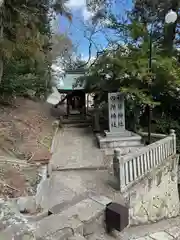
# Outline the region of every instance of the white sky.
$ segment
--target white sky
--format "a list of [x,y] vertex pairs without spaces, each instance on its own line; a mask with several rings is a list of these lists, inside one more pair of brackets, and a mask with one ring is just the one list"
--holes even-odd
[[77,11],[75,10],[79,10],[81,13],[84,19],[84,20],[88,20],[93,16],[92,13],[87,10],[86,4],[86,0],[69,0],[66,4],[67,7],[71,9]]

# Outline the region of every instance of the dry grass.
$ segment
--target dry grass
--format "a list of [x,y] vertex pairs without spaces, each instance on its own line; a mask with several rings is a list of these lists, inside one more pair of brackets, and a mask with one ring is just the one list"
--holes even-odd
[[52,130],[52,121],[53,119],[50,114],[50,107],[45,103],[41,103],[26,99],[20,98],[10,107],[8,106],[0,106],[0,148],[12,155],[19,158],[28,160],[31,156],[37,152],[45,153],[49,150],[51,143],[53,131]]
[[0,196],[6,197],[16,197],[33,193],[34,189],[32,189],[36,183],[38,174],[37,167],[38,166],[29,164],[28,160],[34,159],[39,160],[38,157],[43,159],[44,156],[48,156],[52,140],[53,131],[52,126],[52,121],[55,119],[51,116],[50,107],[48,104],[40,102],[35,102],[31,100],[22,98],[17,98],[11,106],[0,105],[0,156],[5,156],[0,158]]

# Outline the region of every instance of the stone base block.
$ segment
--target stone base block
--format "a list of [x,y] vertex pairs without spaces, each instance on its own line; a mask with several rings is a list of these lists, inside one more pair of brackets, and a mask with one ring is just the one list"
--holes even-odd
[[72,216],[70,217],[64,214],[54,214],[45,218],[38,222],[36,226],[35,235],[37,239],[46,239],[46,237],[56,237],[54,236],[58,234],[58,239],[65,239],[73,235],[73,233],[77,233],[78,234],[83,235],[83,224],[80,220],[73,217]]
[[[138,149],[143,146],[142,145],[141,140],[141,136],[138,135],[134,133],[127,131],[125,131],[121,133],[110,133],[106,132],[105,136],[103,136],[99,134],[96,135],[97,140],[100,148],[104,150],[106,155],[111,155],[111,152],[110,154],[106,154],[106,151],[109,152],[113,151],[115,148],[120,148],[124,150],[127,150],[123,153],[126,154],[132,149]],[[110,150],[112,151],[109,151]]]
[[[134,147],[130,146],[132,147],[123,147],[121,148],[120,146],[121,151],[121,155],[125,155],[130,153],[139,151],[144,145],[142,144]],[[114,150],[118,148],[113,147],[115,148],[107,148],[103,149],[104,154],[109,157],[115,156],[114,155]]]
[[123,137],[132,137],[136,135],[136,134],[130,131],[125,130],[123,131],[114,132],[104,131],[106,137],[114,138],[118,137],[116,138]]
[[97,226],[102,226],[103,221],[104,217],[104,211],[107,203],[111,202],[111,200],[105,197],[101,196],[92,196],[83,200],[74,205],[69,207],[58,214],[53,214],[43,219],[37,223],[36,227],[35,236],[43,239],[47,237],[53,236],[58,233],[58,238],[56,238],[60,240],[62,239],[66,239],[72,236],[73,234],[86,235],[93,233],[97,230]]

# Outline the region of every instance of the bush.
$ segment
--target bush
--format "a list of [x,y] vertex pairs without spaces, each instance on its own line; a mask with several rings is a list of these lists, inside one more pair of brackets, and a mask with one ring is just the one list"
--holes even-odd
[[24,59],[25,60],[16,61],[12,61],[6,64],[4,71],[4,73],[1,84],[0,85],[0,92],[1,96],[3,94],[11,96],[23,96],[27,94],[29,90],[33,90],[36,94],[37,98],[48,93],[51,88],[51,81],[50,75],[45,68],[45,64],[41,70],[41,71],[37,68],[35,68],[31,62]]
[[159,133],[165,134],[169,134],[170,129],[174,129],[176,133],[177,141],[177,152],[180,153],[180,121],[172,119],[169,115],[169,117],[164,116],[164,117],[157,120],[156,121],[156,131]]

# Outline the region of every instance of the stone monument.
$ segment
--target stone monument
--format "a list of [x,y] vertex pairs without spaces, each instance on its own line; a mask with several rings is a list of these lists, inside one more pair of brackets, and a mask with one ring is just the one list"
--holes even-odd
[[125,116],[124,99],[124,95],[120,93],[108,93],[108,103],[109,121],[109,131],[105,132],[107,136],[127,136],[129,132],[128,133],[125,129]]
[[109,130],[105,132],[104,136],[97,134],[97,138],[100,148],[105,149],[107,155],[113,155],[114,149],[119,148],[123,149],[121,150],[122,154],[126,154],[132,150],[139,149],[141,146],[141,137],[138,135],[132,132],[126,130],[125,125],[125,111],[124,94],[119,92],[114,92],[112,93],[108,93],[108,103],[109,125]]

